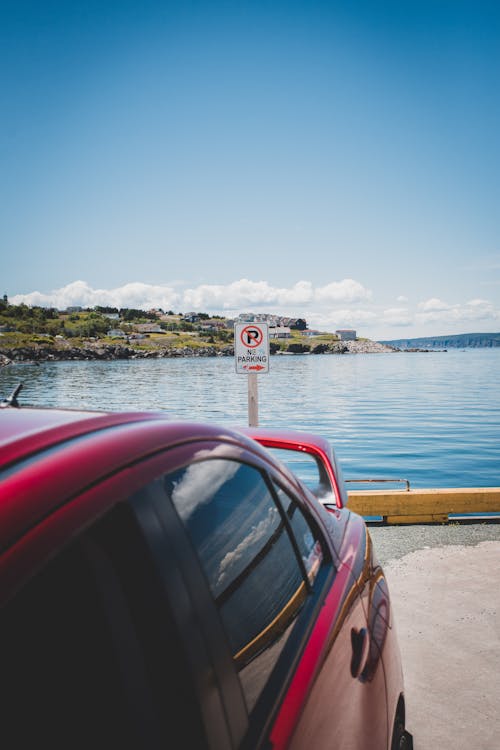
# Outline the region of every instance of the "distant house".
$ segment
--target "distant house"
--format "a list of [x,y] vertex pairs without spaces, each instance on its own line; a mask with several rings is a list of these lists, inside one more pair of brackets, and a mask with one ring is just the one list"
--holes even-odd
[[188,313],[187,313],[182,316],[184,321],[187,322],[191,323],[195,323],[199,321],[199,314],[198,314],[194,312],[190,312]]
[[148,323],[146,324],[138,324],[134,326],[134,330],[139,333],[148,334],[166,334],[165,330],[159,326],[161,325]]
[[335,331],[335,332],[342,341],[356,340],[357,336],[356,334],[356,330],[350,329],[340,329]]
[[291,338],[291,331],[289,327],[281,326],[276,327],[268,327],[269,338],[276,339],[287,339]]
[[125,339],[127,338],[127,334],[123,331],[120,329],[112,329],[108,330],[106,335],[111,338],[121,338]]
[[306,330],[301,331],[301,335],[310,337],[317,336],[321,335],[321,331],[308,329]]
[[210,319],[202,323],[200,323],[199,328],[206,331],[214,331],[223,330],[227,328],[227,323],[225,320],[217,319]]
[[237,322],[254,322],[256,319],[256,315],[253,313],[242,313],[238,315],[238,317],[234,320]]

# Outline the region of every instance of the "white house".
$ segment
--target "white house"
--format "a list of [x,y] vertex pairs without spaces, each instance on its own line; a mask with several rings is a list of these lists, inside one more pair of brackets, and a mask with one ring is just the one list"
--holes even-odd
[[121,338],[125,339],[127,338],[127,334],[123,331],[120,329],[111,329],[109,330],[108,330],[106,335],[109,337],[114,338]]
[[268,327],[269,339],[287,339],[291,338],[291,328],[283,326],[276,327]]
[[357,336],[356,334],[356,330],[350,329],[340,329],[335,331],[335,332],[339,337],[342,341],[355,340],[356,340]]
[[138,324],[134,326],[134,330],[140,333],[148,334],[155,333],[164,335],[165,331],[160,325],[156,324],[146,323],[148,324]]

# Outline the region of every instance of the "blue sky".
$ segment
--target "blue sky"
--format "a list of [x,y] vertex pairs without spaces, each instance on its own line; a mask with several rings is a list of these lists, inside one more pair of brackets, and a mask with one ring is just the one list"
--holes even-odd
[[0,192],[0,243],[2,264],[0,293],[30,304],[109,304],[233,314],[244,311],[277,312],[305,317],[312,327],[328,330],[349,326],[374,339],[500,330],[500,4],[468,1],[328,2],[198,2],[79,0],[65,2],[0,0]]

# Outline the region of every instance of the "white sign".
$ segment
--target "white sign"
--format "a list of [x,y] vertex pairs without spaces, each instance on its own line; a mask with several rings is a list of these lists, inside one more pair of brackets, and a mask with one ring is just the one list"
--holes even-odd
[[268,327],[267,323],[262,323],[236,323],[234,327],[234,342],[235,364],[237,374],[260,374],[269,372],[269,344]]

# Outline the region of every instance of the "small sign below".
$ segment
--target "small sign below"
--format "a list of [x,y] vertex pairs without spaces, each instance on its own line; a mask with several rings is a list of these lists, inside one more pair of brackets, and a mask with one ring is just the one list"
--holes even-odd
[[236,323],[234,327],[234,346],[236,374],[261,374],[269,372],[269,346],[268,323]]

